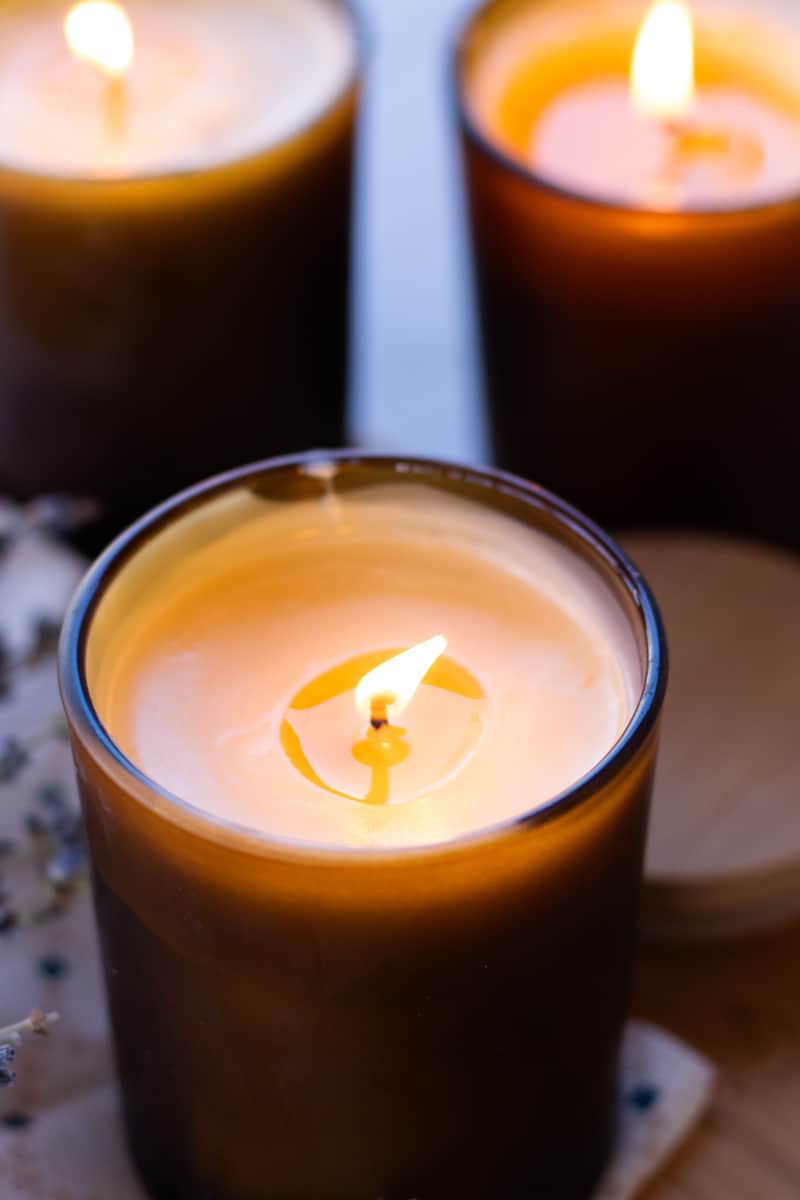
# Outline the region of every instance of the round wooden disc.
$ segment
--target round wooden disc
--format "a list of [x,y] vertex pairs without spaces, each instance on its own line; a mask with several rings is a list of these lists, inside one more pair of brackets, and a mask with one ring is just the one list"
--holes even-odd
[[645,909],[648,925],[697,934],[759,927],[800,914],[800,558],[754,543],[688,534],[644,533],[625,536],[620,540],[647,577],[662,608],[671,652],[671,672],[647,859]]

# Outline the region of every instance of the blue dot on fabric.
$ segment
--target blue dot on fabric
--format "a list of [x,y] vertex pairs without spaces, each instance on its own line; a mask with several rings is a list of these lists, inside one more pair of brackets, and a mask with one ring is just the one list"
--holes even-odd
[[12,1112],[3,1117],[3,1124],[7,1129],[19,1130],[27,1128],[32,1123],[33,1119],[29,1114],[22,1112]]
[[630,1092],[626,1098],[629,1105],[641,1112],[646,1112],[652,1109],[658,1101],[660,1094],[659,1089],[652,1085],[644,1083],[639,1085]]
[[39,971],[43,978],[55,981],[61,980],[69,973],[69,963],[67,959],[60,955],[54,954],[45,956],[39,960]]

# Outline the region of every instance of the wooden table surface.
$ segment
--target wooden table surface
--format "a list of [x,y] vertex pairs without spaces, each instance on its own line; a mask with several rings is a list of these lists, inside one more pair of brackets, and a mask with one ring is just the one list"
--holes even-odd
[[645,946],[640,949],[634,1012],[661,1025],[705,1053],[719,1068],[719,1084],[711,1113],[663,1175],[646,1193],[647,1200],[800,1200],[800,923],[781,933],[728,945],[664,947]]

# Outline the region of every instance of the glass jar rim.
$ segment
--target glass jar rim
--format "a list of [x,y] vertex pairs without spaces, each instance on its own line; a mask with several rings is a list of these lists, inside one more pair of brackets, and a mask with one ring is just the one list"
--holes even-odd
[[[656,727],[665,696],[668,668],[666,637],[659,609],[647,582],[623,550],[588,517],[540,486],[493,468],[478,468],[422,457],[344,450],[316,451],[255,462],[206,480],[174,496],[146,514],[117,537],[89,569],[72,600],[62,631],[59,652],[59,683],[70,730],[100,769],[155,815],[198,836],[250,854],[277,855],[332,864],[400,861],[467,851],[520,832],[542,826],[589,802],[638,754]],[[308,466],[314,466],[317,479],[325,465],[344,470],[383,470],[403,481],[415,478],[429,485],[471,487],[478,499],[491,490],[567,534],[574,544],[603,565],[626,595],[641,622],[636,632],[645,650],[642,688],[624,732],[606,754],[583,778],[536,808],[440,843],[371,848],[330,845],[274,835],[206,811],[164,788],[133,763],[116,744],[95,710],[84,666],[90,626],[109,584],[138,550],[180,518],[215,497],[281,471],[307,475]]]

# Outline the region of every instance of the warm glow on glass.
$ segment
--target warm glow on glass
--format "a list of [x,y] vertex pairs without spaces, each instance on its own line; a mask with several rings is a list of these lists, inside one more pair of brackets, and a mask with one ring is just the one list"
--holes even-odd
[[637,110],[645,116],[665,120],[680,118],[690,110],[694,96],[694,37],[691,11],[685,0],[654,0],[638,33],[631,64],[630,81],[632,99]]
[[406,651],[381,664],[362,678],[355,691],[356,706],[364,716],[372,719],[378,710],[385,719],[390,720],[402,713],[410,703],[429,670],[446,649],[448,644],[445,637],[437,636]]
[[123,8],[109,0],[84,0],[70,9],[65,22],[65,33],[68,45],[76,57],[95,66],[112,78],[121,77],[129,68],[134,58],[134,39],[131,24]]

